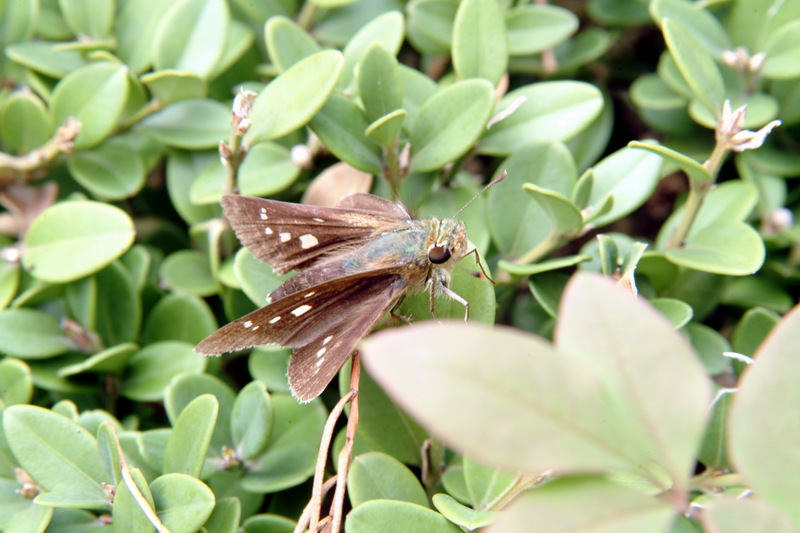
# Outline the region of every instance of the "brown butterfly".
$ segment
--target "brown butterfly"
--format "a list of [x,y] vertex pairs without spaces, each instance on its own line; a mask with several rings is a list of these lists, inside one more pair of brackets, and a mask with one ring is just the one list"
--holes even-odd
[[[270,264],[276,273],[299,271],[268,296],[268,305],[224,326],[201,342],[195,349],[197,353],[211,355],[272,343],[294,348],[288,370],[289,385],[294,396],[304,403],[318,396],[337,373],[357,344],[373,327],[387,311],[395,311],[407,293],[429,290],[432,313],[435,294],[443,294],[464,305],[468,317],[468,302],[449,288],[452,269],[459,260],[477,250],[469,250],[465,224],[454,219],[415,220],[403,204],[368,194],[355,194],[344,198],[335,208],[304,205],[237,195],[227,195],[221,200],[225,214],[239,239],[256,257]],[[504,174],[485,188],[500,181]]]

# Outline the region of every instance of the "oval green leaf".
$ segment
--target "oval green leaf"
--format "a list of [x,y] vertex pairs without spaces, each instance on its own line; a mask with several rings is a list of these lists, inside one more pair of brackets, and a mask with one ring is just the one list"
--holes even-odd
[[181,473],[196,477],[200,477],[206,457],[219,410],[219,403],[214,395],[206,394],[196,398],[183,409],[174,425],[165,449],[163,473]]
[[489,80],[493,85],[497,83],[506,71],[508,63],[508,41],[503,13],[500,4],[495,0],[462,0],[459,5],[453,25],[452,48],[453,67],[459,79],[482,78]]
[[454,160],[468,151],[483,132],[494,106],[494,94],[492,85],[484,80],[474,79],[459,82],[439,91],[422,106],[414,122],[410,135],[412,151],[410,167],[414,172],[421,172],[435,170]]
[[146,174],[144,164],[138,153],[130,146],[122,142],[109,142],[93,149],[76,153],[67,161],[67,166],[74,179],[100,200],[120,200],[133,196],[141,190],[145,183]]
[[162,523],[172,533],[193,533],[199,530],[213,512],[215,501],[215,497],[211,489],[200,480],[184,474],[174,473],[161,476],[153,481],[150,486],[157,514]]
[[462,530],[438,513],[420,505],[412,503],[389,500],[371,500],[360,505],[347,515],[345,533],[370,533],[378,531],[382,533],[405,533],[411,531],[418,533],[461,533]]
[[227,3],[223,0],[182,0],[173,4],[160,21],[152,43],[153,51],[153,64],[157,70],[170,69],[194,73],[203,78],[207,78],[213,70],[217,62],[221,58],[228,35],[228,29],[230,22],[230,15]]
[[71,201],[57,204],[47,209],[33,221],[24,241],[25,251],[23,259],[24,266],[30,270],[33,276],[44,281],[62,283],[78,279],[101,269],[124,253],[134,241],[135,233],[132,221],[124,211],[111,205],[88,201]]
[[228,138],[230,129],[229,125],[231,113],[229,108],[218,102],[208,99],[192,99],[179,101],[148,117],[137,125],[136,129],[143,132],[157,141],[170,146],[194,150],[218,147],[220,141]]
[[178,341],[166,341],[151,344],[140,350],[129,359],[128,371],[120,389],[121,395],[136,401],[160,401],[164,396],[164,390],[174,377],[183,373],[202,373],[206,365],[206,359],[194,353],[193,345]]
[[61,126],[71,116],[81,124],[81,130],[75,141],[75,149],[87,148],[98,144],[111,133],[122,115],[129,91],[128,69],[124,66],[107,62],[91,63],[71,73],[60,81],[53,92],[51,104],[54,125]]
[[572,81],[553,81],[532,84],[508,93],[498,105],[495,114],[504,111],[513,103],[521,103],[520,107],[509,116],[492,126],[483,136],[478,145],[480,152],[492,155],[508,155],[534,141],[563,141],[572,138],[589,125],[600,114],[603,104],[602,93],[595,87],[587,83]]
[[370,452],[355,457],[348,475],[347,484],[351,505],[356,507],[369,500],[384,499],[408,502],[428,507],[428,499],[424,489],[414,473],[398,460],[388,455],[378,452]]
[[322,107],[335,87],[342,69],[343,59],[340,51],[326,50],[301,60],[271,82],[261,92],[254,102],[249,118],[252,122],[252,126],[245,137],[245,145],[249,147],[261,142],[281,137],[305,125]]

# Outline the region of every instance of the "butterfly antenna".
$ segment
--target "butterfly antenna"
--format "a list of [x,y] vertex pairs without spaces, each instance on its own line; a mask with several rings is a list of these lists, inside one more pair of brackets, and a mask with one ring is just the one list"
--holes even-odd
[[478,197],[486,191],[500,182],[506,177],[507,171],[504,170],[501,175],[496,178],[489,183],[475,195],[463,206],[454,214],[452,218],[456,218],[463,211]]

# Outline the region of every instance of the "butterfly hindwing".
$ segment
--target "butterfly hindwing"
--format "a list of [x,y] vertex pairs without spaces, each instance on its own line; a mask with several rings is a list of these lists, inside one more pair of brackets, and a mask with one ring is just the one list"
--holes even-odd
[[389,279],[383,280],[383,291],[347,312],[347,320],[341,322],[308,344],[294,350],[289,363],[288,374],[290,388],[294,396],[302,402],[307,402],[318,396],[335,376],[361,339],[368,334],[373,327],[390,308],[406,288],[402,279],[398,277],[393,280]]
[[195,349],[200,354],[218,354],[266,344],[279,344],[289,347],[302,347],[325,335],[339,325],[351,320],[351,312],[356,311],[373,300],[383,300],[389,287],[406,284],[395,269],[380,269],[337,278],[288,295],[224,326],[201,342]]

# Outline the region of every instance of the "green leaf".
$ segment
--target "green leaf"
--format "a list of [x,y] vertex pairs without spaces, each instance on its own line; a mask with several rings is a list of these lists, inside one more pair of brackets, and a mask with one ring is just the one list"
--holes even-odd
[[255,196],[272,196],[289,188],[300,176],[301,168],[293,161],[289,150],[279,144],[266,142],[258,144],[250,149],[245,160],[240,168],[237,182],[240,189],[240,194]]
[[450,522],[441,515],[425,507],[412,503],[389,500],[372,500],[359,505],[348,514],[345,529],[346,533],[369,533],[379,531],[383,533],[398,533],[412,531],[416,533],[459,533],[463,531]]
[[380,147],[366,138],[365,133],[369,124],[362,110],[350,99],[338,93],[333,93],[323,107],[311,121],[310,127],[328,149],[339,159],[358,169],[371,174],[379,174],[382,169],[382,161]]
[[545,50],[552,48],[568,39],[578,28],[578,19],[576,15],[567,9],[557,6],[545,4],[541,5],[519,5],[508,11],[506,15],[506,26],[508,30],[508,40],[509,54],[519,56],[539,53]]
[[357,456],[354,460],[349,471],[347,482],[349,498],[352,506],[357,507],[367,501],[380,499],[402,501],[416,504],[427,507],[428,503],[426,493],[416,476],[408,468],[395,458],[379,452],[371,452]]
[[159,401],[163,398],[164,390],[174,377],[183,373],[201,373],[205,368],[207,359],[194,353],[192,344],[176,341],[164,341],[151,344],[143,348],[131,357],[125,379],[119,392],[124,396],[137,401]]
[[470,531],[492,524],[498,513],[489,511],[477,511],[461,504],[449,495],[440,493],[433,496],[432,501],[436,509],[446,518],[450,521]]
[[592,222],[597,227],[602,226],[626,216],[642,205],[650,197],[658,183],[662,163],[661,158],[654,154],[630,148],[622,148],[597,163],[592,170],[594,179],[589,201],[590,206],[601,206],[607,196],[613,197],[613,206],[605,215],[597,216]]
[[181,473],[200,478],[219,410],[219,403],[214,395],[206,394],[196,398],[183,409],[174,425],[165,449],[163,473]]
[[494,86],[506,72],[509,54],[505,23],[500,5],[497,0],[462,0],[459,5],[453,25],[452,48],[453,67],[458,78],[462,80],[475,77],[488,79]]
[[138,153],[130,146],[122,142],[113,140],[90,150],[78,152],[68,160],[67,166],[74,179],[100,200],[120,200],[133,196],[144,187],[146,175],[144,163]]
[[35,219],[25,237],[25,249],[23,264],[37,278],[51,282],[68,282],[98,271],[125,252],[133,242],[135,235],[132,222],[126,213],[111,205],[87,201],[72,201],[57,204],[47,209]]
[[164,14],[174,3],[158,0],[137,0],[125,2],[115,22],[115,31],[117,42],[116,54],[130,69],[132,73],[139,74],[148,70],[152,62],[153,52],[153,46],[142,46],[142,43],[152,43]]
[[505,111],[513,103],[522,101],[521,105],[508,117],[493,125],[481,138],[478,147],[481,153],[492,155],[508,155],[514,153],[524,146],[534,141],[564,141],[573,137],[585,128],[600,114],[603,104],[603,96],[597,88],[587,83],[572,81],[553,81],[533,84],[509,92],[496,107],[495,114]]
[[172,473],[161,476],[153,481],[150,486],[158,517],[167,529],[173,533],[194,533],[204,524],[213,511],[215,500],[214,494],[209,487],[199,480],[184,474]]
[[219,408],[217,416],[217,420],[211,442],[211,449],[218,451],[224,446],[230,446],[232,442],[231,429],[231,415],[236,398],[232,389],[218,378],[208,374],[184,374],[172,381],[165,391],[164,404],[168,416],[174,425],[177,421],[180,414],[192,401],[201,396],[207,394],[213,395],[219,403]]
[[347,43],[343,50],[344,60],[342,74],[339,84],[339,88],[345,88],[350,86],[356,74],[355,70],[360,63],[367,49],[375,42],[380,43],[392,56],[396,56],[400,50],[404,36],[404,19],[400,11],[389,11],[371,20],[361,28]]
[[523,185],[523,189],[532,197],[536,200],[539,205],[547,214],[552,221],[555,231],[560,234],[576,232],[580,229],[583,223],[581,211],[568,198],[553,191],[546,190],[528,182],[528,184]]
[[0,135],[14,153],[26,153],[45,144],[50,137],[52,129],[51,119],[47,112],[44,104],[38,96],[29,91],[16,91],[3,100],[3,104],[0,108]]
[[126,366],[128,361],[139,349],[138,345],[131,343],[124,343],[104,350],[76,364],[63,366],[59,369],[58,374],[61,377],[67,377],[83,373],[91,372],[96,373],[120,373]]
[[74,50],[65,50],[58,48],[58,44],[44,41],[22,42],[8,46],[5,54],[12,60],[35,71],[56,79],[60,79],[69,74],[76,71],[89,64],[82,53]]
[[101,337],[105,346],[112,346],[120,343],[133,341],[138,337],[142,320],[142,306],[139,294],[128,271],[116,260],[95,275],[97,285],[100,289],[97,294],[96,307],[96,316],[93,321],[96,331]]
[[730,453],[734,464],[751,488],[759,493],[760,497],[774,505],[792,518],[795,524],[800,523],[800,510],[796,505],[800,487],[792,483],[787,473],[800,469],[800,460],[792,443],[800,440],[800,429],[795,420],[796,414],[800,408],[800,390],[796,385],[800,376],[800,359],[796,357],[800,339],[800,308],[796,307],[783,318],[755,354],[755,363],[748,368],[740,379],[738,392],[730,414]]
[[11,358],[5,358],[0,363],[0,400],[4,406],[29,403],[31,399],[33,391],[33,386],[30,368],[22,361]]
[[438,169],[462,155],[470,149],[483,131],[494,107],[494,93],[491,84],[484,80],[473,79],[461,81],[439,91],[424,104],[420,109],[410,134],[412,153],[410,167],[416,172],[421,172]]
[[786,24],[769,36],[762,51],[766,57],[764,64],[760,72],[765,78],[780,79],[787,79],[796,78],[800,73],[797,60],[800,55],[800,41],[798,37],[800,30],[800,20],[794,20]]
[[226,139],[229,135],[230,109],[222,104],[211,99],[192,99],[180,101],[168,106],[161,111],[149,116],[137,124],[136,130],[143,132],[157,141],[170,146],[193,150],[211,148],[217,148],[220,141]]
[[665,17],[680,24],[694,36],[699,44],[714,58],[720,58],[723,52],[734,49],[734,45],[719,20],[708,10],[697,4],[684,0],[658,0],[650,3],[650,9],[653,20],[660,25]]
[[4,410],[3,425],[5,437],[19,464],[46,493],[64,498],[61,506],[107,510],[108,499],[102,487],[103,473],[98,457],[96,439],[82,428],[65,417],[43,408],[27,405],[16,405]]
[[38,359],[51,357],[65,353],[72,348],[72,344],[61,328],[58,320],[50,315],[38,310],[21,308],[19,309],[8,309],[0,312],[0,350],[7,355],[24,359]]
[[370,140],[390,150],[395,142],[396,142],[405,122],[408,113],[404,109],[399,109],[376,120],[368,126],[365,132],[365,137]]
[[698,185],[707,182],[713,181],[714,177],[710,173],[705,167],[693,159],[681,153],[662,145],[649,142],[632,141],[628,143],[628,147],[647,150],[660,155],[679,166],[681,170],[685,172],[691,181]]
[[279,72],[284,72],[299,61],[321,51],[320,46],[309,33],[289,18],[284,16],[273,16],[267,20],[265,28],[265,39],[269,55]]
[[223,0],[180,0],[172,5],[164,14],[153,37],[153,64],[156,70],[171,69],[193,73],[203,78],[208,78],[222,55],[228,34],[230,15],[227,3]]
[[[694,453],[702,434],[711,390],[704,371],[681,337],[652,309],[604,279],[582,275],[573,280],[565,292],[556,334],[558,352],[537,337],[507,328],[486,329],[473,324],[423,324],[375,333],[363,343],[364,362],[371,374],[402,407],[457,450],[465,452],[489,466],[518,471],[540,472],[552,467],[561,472],[622,471],[657,489],[667,486],[687,487],[694,464]],[[676,379],[685,385],[679,395],[670,392]],[[479,363],[491,352],[492,366]]]
[[216,319],[207,304],[198,297],[173,293],[162,298],[149,313],[142,332],[142,343],[147,344],[161,341],[178,340],[194,344],[198,343],[217,329]]
[[166,186],[170,201],[183,220],[190,224],[201,222],[220,215],[221,209],[219,205],[196,205],[190,201],[190,190],[194,181],[204,168],[208,167],[209,163],[214,164],[219,163],[219,157],[217,153],[213,154],[198,152],[189,153],[181,152],[174,152],[167,157],[166,170]]
[[236,450],[240,453],[243,459],[248,460],[254,459],[263,452],[269,443],[272,429],[273,413],[271,399],[264,384],[258,381],[252,381],[240,391],[233,406],[231,417],[231,433]]
[[223,533],[237,533],[242,519],[242,504],[238,497],[227,497],[229,498],[217,499],[213,512],[203,527],[208,531]]
[[81,130],[75,141],[75,149],[81,149],[95,146],[112,133],[122,115],[129,91],[128,70],[123,66],[107,62],[98,62],[83,67],[69,74],[58,83],[53,92],[51,103],[53,122],[56,126],[61,126],[71,116],[81,123]]
[[782,513],[768,503],[759,499],[743,498],[732,499],[732,498],[717,500],[707,507],[702,520],[706,531],[723,531],[727,533],[746,533],[756,531],[768,531],[772,533],[797,533],[797,525],[786,514]]
[[280,286],[290,276],[286,275],[279,275],[275,274],[271,267],[259,260],[246,248],[243,247],[237,253],[235,258],[234,269],[237,278],[241,283],[242,289],[252,302],[261,307],[265,306],[267,295]]
[[[112,513],[113,520],[118,524],[125,524],[133,531],[151,532],[156,531],[144,513],[140,505],[134,498],[127,484],[123,483],[118,486],[114,497]],[[130,472],[134,484],[145,499],[145,500],[151,510],[153,507],[153,499],[145,477],[139,469],[133,468]]]
[[0,14],[0,19],[2,23],[0,26],[0,40],[4,46],[13,43],[28,41],[34,34],[40,13],[40,5],[38,1],[30,0],[21,2],[5,3]]
[[109,36],[113,27],[115,4],[114,0],[101,0],[88,4],[81,0],[58,0],[58,4],[66,22],[76,36],[83,38],[101,39]]
[[766,253],[763,240],[756,230],[744,223],[733,221],[719,221],[691,234],[680,248],[665,250],[664,254],[671,261],[678,265],[713,273],[740,276],[756,273],[763,265]]
[[553,223],[533,198],[520,192],[523,185],[530,183],[567,197],[571,192],[577,178],[577,171],[570,152],[562,143],[551,142],[547,143],[534,143],[515,153],[497,167],[508,172],[507,178],[500,184],[488,191],[489,225],[494,241],[504,256],[510,261],[518,258],[545,240],[553,232]]
[[193,250],[183,249],[170,255],[162,262],[160,270],[160,277],[164,286],[174,291],[204,297],[216,294],[217,286],[212,273],[207,254]]
[[535,522],[538,533],[563,533],[579,531],[610,531],[625,533],[668,531],[670,524],[675,518],[676,512],[667,502],[603,479],[586,477],[556,480],[523,495],[511,506],[501,514],[491,528],[493,533],[509,533],[523,531]]
[[648,301],[651,305],[669,320],[669,321],[676,329],[684,326],[693,318],[693,312],[690,306],[683,301],[671,298],[655,298]]
[[668,47],[678,67],[686,82],[692,90],[694,95],[715,118],[720,116],[725,95],[724,83],[720,73],[712,58],[704,48],[689,28],[677,21],[667,18],[662,21],[662,29]]
[[249,118],[252,122],[252,126],[245,136],[245,145],[249,147],[261,142],[278,138],[294,131],[308,123],[327,101],[337,82],[342,69],[343,61],[342,55],[338,51],[328,50],[313,55],[301,60],[271,82],[261,91],[254,102]]
[[160,105],[165,107],[180,100],[195,99],[201,99],[206,96],[207,88],[205,81],[199,75],[189,72],[181,72],[173,70],[162,70],[141,76],[140,80]]
[[275,394],[272,397],[274,410],[273,427],[269,445],[261,457],[252,461],[250,468],[242,480],[242,486],[246,491],[263,492],[276,492],[302,483],[312,474],[316,460],[317,446],[322,436],[322,431],[326,416],[325,410],[319,401],[315,400],[307,404],[300,404],[289,395]]
[[463,458],[463,468],[466,487],[473,508],[477,510],[485,510],[495,503],[495,500],[509,490],[516,480],[516,475],[489,468],[473,460],[468,456]]
[[396,57],[378,42],[374,42],[363,54],[358,70],[358,82],[359,94],[368,120],[373,122],[390,113],[397,111],[402,105],[403,96],[401,75]]
[[416,49],[423,53],[433,55],[445,55],[451,52],[451,43],[453,31],[453,22],[457,13],[458,2],[454,0],[413,0],[407,4],[407,27],[408,39]]

